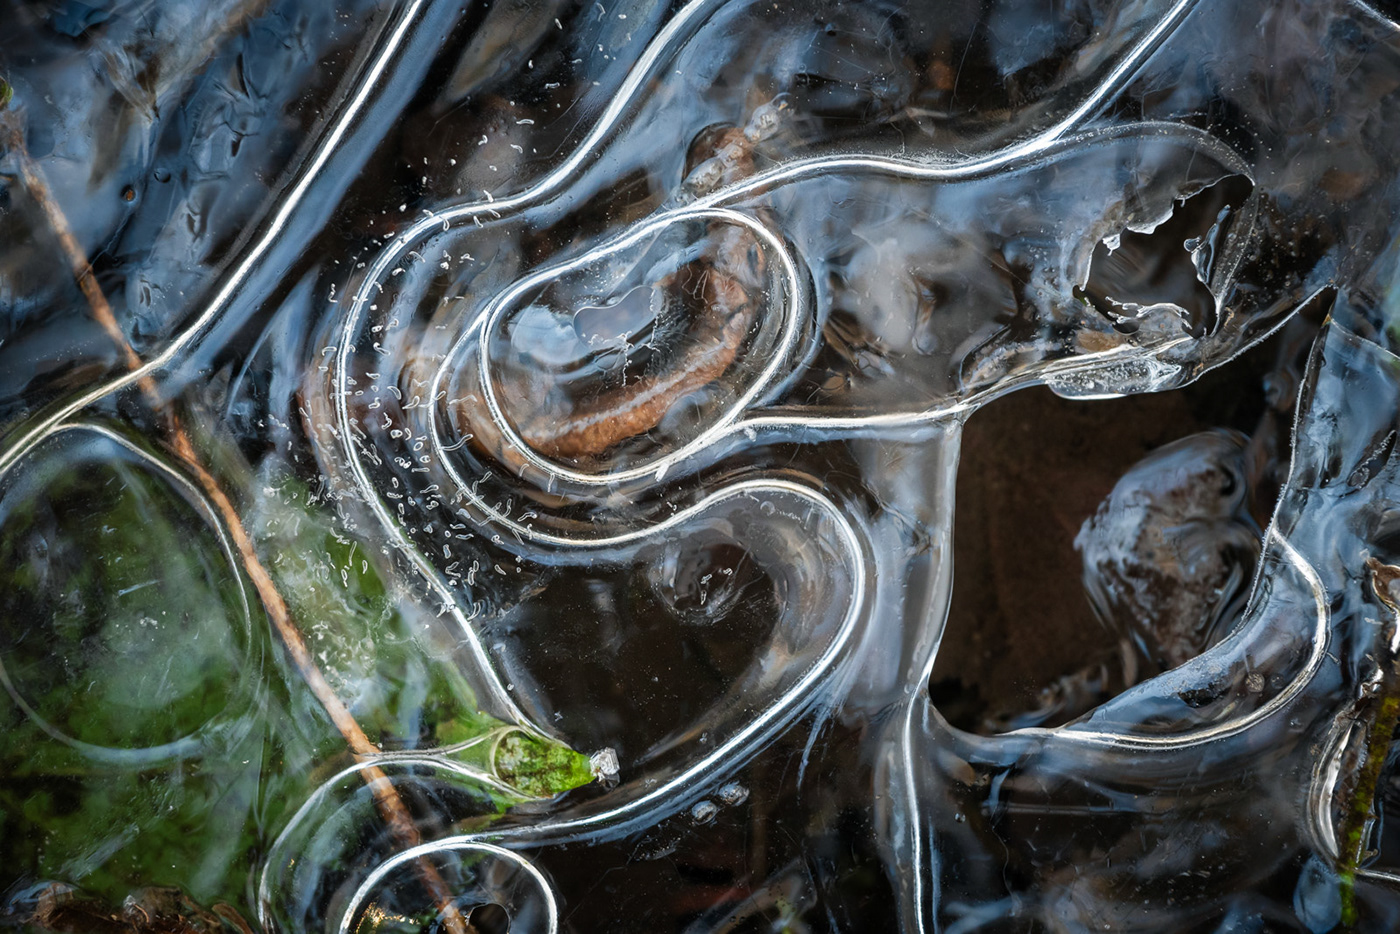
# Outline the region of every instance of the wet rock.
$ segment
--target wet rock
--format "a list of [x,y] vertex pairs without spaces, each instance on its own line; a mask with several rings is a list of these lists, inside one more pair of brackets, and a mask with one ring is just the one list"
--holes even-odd
[[1129,470],[1082,528],[1074,542],[1083,559],[1083,582],[1096,615],[1110,630],[1130,638],[1145,658],[1160,669],[1175,668],[1227,635],[1232,621],[1239,616],[1259,554],[1261,533],[1250,515],[1246,466],[1247,438],[1236,431],[1215,430],[1191,435],[1156,450]]

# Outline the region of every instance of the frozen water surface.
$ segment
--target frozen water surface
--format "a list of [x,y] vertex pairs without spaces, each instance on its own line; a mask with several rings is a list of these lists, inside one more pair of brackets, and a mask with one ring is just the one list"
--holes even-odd
[[345,3],[15,2],[4,8],[0,79],[0,922],[24,931],[533,932],[1393,931],[1400,923],[1400,474],[1400,29],[1395,8],[1342,0],[1019,4],[1007,2]]

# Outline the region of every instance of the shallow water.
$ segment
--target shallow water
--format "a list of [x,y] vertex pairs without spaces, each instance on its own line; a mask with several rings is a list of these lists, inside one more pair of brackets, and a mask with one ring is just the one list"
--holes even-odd
[[1357,2],[1065,3],[1034,13],[1001,3],[510,3],[143,3],[13,3],[6,12],[0,180],[0,683],[0,919],[26,930],[513,931],[1388,931],[1400,920],[1392,735],[1400,705],[1397,486],[1400,36],[1394,13]]

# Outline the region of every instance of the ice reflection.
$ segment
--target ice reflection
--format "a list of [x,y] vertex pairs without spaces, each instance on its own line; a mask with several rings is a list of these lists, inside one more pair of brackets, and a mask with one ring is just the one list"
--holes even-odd
[[[313,120],[292,93],[324,82],[254,48],[297,5],[231,12],[221,26],[247,47],[239,83],[297,130],[249,162],[202,118],[209,82],[187,86],[193,58],[153,43],[171,78],[118,96],[153,127],[152,101],[191,100],[189,169],[260,181],[268,154],[294,152],[284,180],[238,211],[189,211],[185,229],[142,199],[140,229],[159,233],[124,266],[84,278],[78,252],[100,253],[110,235],[63,246],[85,289],[128,286],[101,332],[112,348],[57,351],[67,374],[8,392],[1,521],[13,600],[44,607],[37,632],[73,630],[32,580],[46,548],[62,553],[106,642],[79,655],[158,723],[98,722],[80,736],[43,657],[75,655],[38,637],[17,609],[2,624],[16,735],[5,814],[29,840],[59,824],[61,847],[18,846],[11,912],[44,927],[64,908],[98,917],[153,873],[160,820],[112,821],[157,802],[212,820],[208,861],[160,879],[273,930],[511,930],[988,929],[1387,929],[1400,910],[1394,874],[1367,855],[1394,771],[1393,529],[1396,152],[1400,33],[1373,9],[1356,3],[1078,5],[1033,16],[1007,5],[689,3],[672,8],[499,4],[483,11],[419,0],[382,9],[339,49],[340,89]],[[1079,536],[1089,599],[1124,650],[1120,683],[975,736],[950,726],[928,692],[955,581],[951,537],[961,435],[991,400],[1036,383],[1075,400],[1172,390],[1234,360],[1297,316],[1330,313],[1303,378],[1287,471],[1280,439],[1295,371],[1282,359],[1255,439],[1209,430],[1160,447],[1114,482]],[[54,479],[54,451],[100,421],[113,444],[73,459],[123,479],[158,551],[184,552],[158,574],[164,609],[208,603],[196,648],[135,640],[122,612],[94,607],[146,582],[92,569],[138,558],[139,544],[106,552],[79,528],[25,518],[80,494]],[[38,136],[39,68],[16,78],[30,151],[8,190],[30,228],[81,208]],[[47,346],[82,305],[14,272],[5,288],[28,303],[6,325]],[[128,72],[132,18],[49,17],[49,31],[86,33]],[[138,647],[166,679],[115,677],[105,652],[134,661]],[[37,785],[62,773],[78,807],[42,797]],[[1255,520],[1271,483],[1282,489],[1266,531]],[[238,114],[216,125],[239,141],[257,122]],[[286,99],[257,91],[280,68]],[[266,622],[277,651],[257,651]]]

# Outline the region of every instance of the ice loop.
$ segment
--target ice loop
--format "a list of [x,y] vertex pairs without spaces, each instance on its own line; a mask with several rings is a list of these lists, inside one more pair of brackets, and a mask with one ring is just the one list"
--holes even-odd
[[[130,827],[18,845],[9,914],[41,928],[140,916],[281,930],[1004,930],[1387,930],[1396,914],[1390,747],[1396,716],[1393,488],[1397,27],[1366,4],[1151,3],[1029,14],[998,3],[975,11],[889,4],[800,6],[699,2],[675,8],[387,6],[337,52],[350,65],[286,177],[186,306],[172,298],[160,327],[115,300],[115,340],[130,343],[129,373],[35,383],[9,402],[0,546],[51,588],[108,599],[110,623],[86,633],[27,576],[10,587],[0,657],[26,756],[5,809],[16,828]],[[980,583],[952,566],[959,463],[969,432],[1040,385],[1089,407],[1191,391],[1199,425],[1157,442],[1062,514],[1084,570],[1082,664],[959,653],[985,636],[949,608]],[[197,564],[160,573],[235,599],[237,675],[224,670],[221,615],[183,630],[206,641],[180,658],[120,626],[152,586],[140,572],[89,573],[84,527],[136,509],[151,529],[189,536]],[[230,840],[184,876],[115,855],[163,847],[154,799]],[[56,466],[53,452],[86,436],[105,438],[128,498],[107,501]],[[104,694],[65,693],[34,666],[35,646],[71,638]],[[179,295],[181,223],[174,214],[141,276]],[[198,666],[225,708],[148,712],[188,687]],[[1012,697],[973,697],[999,667],[1039,672]],[[1008,654],[1034,654],[1035,599],[1009,620]],[[11,187],[50,220],[64,204],[32,171]],[[114,23],[49,21],[129,54]],[[101,653],[141,651],[127,691]],[[92,824],[36,788],[59,775]],[[131,697],[132,725],[93,714],[103,698]],[[1034,558],[1007,587],[1045,587]],[[237,87],[261,88],[252,44]]]

